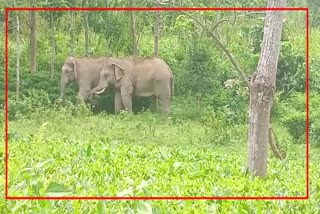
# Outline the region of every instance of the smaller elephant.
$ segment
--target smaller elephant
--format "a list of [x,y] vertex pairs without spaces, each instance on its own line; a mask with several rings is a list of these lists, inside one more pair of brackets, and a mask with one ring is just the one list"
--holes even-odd
[[132,57],[122,58],[117,58],[111,57],[104,60],[104,64],[100,74],[99,84],[91,91],[91,95],[96,94],[100,94],[112,86],[115,90],[115,111],[116,113],[125,108],[128,112],[132,112],[132,96],[136,96],[147,97],[151,96],[154,98],[154,102],[159,99],[159,111],[167,115],[170,111],[170,107],[172,99],[174,87],[173,74],[169,66],[161,59],[157,57],[147,58]]
[[61,101],[64,99],[66,86],[71,81],[75,80],[78,86],[79,90],[77,96],[79,101],[85,101],[89,98],[91,90],[98,85],[100,76],[100,72],[102,68],[104,61],[108,57],[95,57],[97,58],[91,57],[67,57],[62,68],[60,84],[60,97],[57,99]]

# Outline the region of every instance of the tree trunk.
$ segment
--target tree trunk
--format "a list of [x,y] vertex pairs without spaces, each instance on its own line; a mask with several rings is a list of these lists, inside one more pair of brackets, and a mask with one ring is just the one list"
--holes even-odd
[[[31,73],[37,72],[36,71],[36,24],[35,11],[29,11],[30,15],[30,37],[31,55]],[[34,7],[34,0],[30,0],[30,3],[31,7]]]
[[154,47],[154,56],[158,57],[159,55],[159,51],[158,51],[160,32],[160,11],[156,11],[156,17],[155,28],[155,32],[154,36],[155,34]]
[[[277,66],[280,49],[283,20],[283,11],[267,11],[266,14],[263,39],[260,58],[258,64],[257,69],[252,78],[250,84],[249,122],[248,143],[248,156],[247,163],[249,172],[254,176],[258,176],[265,177],[267,172],[267,163],[268,141],[269,125],[270,113],[272,105],[274,92],[276,87],[276,78]],[[285,7],[286,3],[285,0],[268,0],[268,8],[280,8]]]
[[50,77],[52,81],[54,78],[54,71],[55,67],[54,69],[55,59],[55,34],[54,11],[51,11],[50,14],[50,20],[51,36],[51,64],[50,66],[51,68]]
[[[17,103],[19,101],[20,91],[20,56],[21,52],[20,47],[20,22],[18,13],[16,13],[16,45],[17,49],[16,50],[16,99]],[[14,4],[16,7],[16,0],[14,0]]]
[[74,17],[75,13],[74,15],[74,11],[70,11],[70,37],[71,54],[71,56],[75,56],[75,48],[74,33],[74,27],[75,23],[74,19],[75,21]]
[[[83,20],[85,32],[85,56],[89,56],[89,30],[88,17],[88,13],[87,11],[83,11]],[[88,7],[88,0],[83,0],[82,5],[84,7]]]
[[[137,38],[136,37],[135,20],[135,16],[134,11],[130,11],[130,24],[132,40],[133,50],[133,55],[136,56],[138,55]],[[133,5],[133,0],[130,0],[130,6],[132,9]]]

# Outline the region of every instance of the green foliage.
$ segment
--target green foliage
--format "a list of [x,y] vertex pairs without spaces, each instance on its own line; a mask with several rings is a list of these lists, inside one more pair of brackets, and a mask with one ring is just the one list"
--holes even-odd
[[[279,140],[289,144],[287,160],[280,162],[270,155],[268,171],[269,176],[265,179],[253,178],[245,174],[246,144],[247,126],[231,126],[224,123],[223,115],[220,115],[209,109],[198,120],[190,119],[175,111],[172,116],[165,121],[156,115],[147,112],[137,115],[132,115],[125,113],[116,116],[101,114],[93,116],[82,111],[80,106],[76,111],[70,106],[44,109],[34,113],[28,118],[20,118],[16,121],[10,121],[9,143],[10,147],[9,166],[9,195],[14,196],[28,195],[33,196],[148,196],[258,196],[274,195],[283,196],[305,195],[305,164],[304,145],[295,145],[290,142],[290,138],[280,125],[274,127]],[[34,212],[41,210],[49,213],[53,210],[93,213],[103,210],[107,212],[117,212],[151,210],[164,212],[180,210],[184,213],[194,209],[206,211],[214,209],[227,212],[236,212],[239,208],[251,211],[268,209],[279,210],[287,206],[307,211],[315,208],[301,204],[293,204],[261,203],[258,207],[248,202],[231,204],[226,202],[197,204],[182,202],[184,204],[152,201],[102,202],[95,203],[76,201],[70,203],[66,201],[49,203],[45,201],[41,203],[29,201],[22,203],[10,201],[6,204],[0,203],[0,209],[5,213],[13,211],[27,212],[31,206]],[[312,179],[319,179],[318,173],[314,173]],[[312,162],[311,167],[316,170],[318,165]],[[314,187],[312,187],[312,196],[316,194]],[[313,149],[313,153],[318,153],[317,149]]]
[[290,95],[294,92],[305,92],[306,88],[306,65],[305,67],[306,59],[306,54],[304,49],[302,49],[291,42],[287,41],[282,42],[281,49],[278,66],[277,81],[277,89],[283,92],[284,96]]
[[[286,127],[293,138],[294,142],[301,143],[305,143],[306,141],[306,93],[293,93],[287,100],[278,102],[275,107],[276,109],[275,119],[280,121],[284,127]],[[309,99],[309,113],[310,111],[309,118],[309,129],[310,143],[313,145],[320,145],[320,128],[319,117],[320,113],[318,107],[320,104],[320,95],[316,93],[311,93]]]
[[320,112],[319,108],[320,102],[320,96],[319,94],[311,93],[310,98],[310,102],[309,100],[310,106],[309,110],[310,112],[310,121],[309,125],[310,133],[310,142],[318,146],[320,146],[320,123],[319,118]]
[[[201,102],[201,107],[210,107],[215,111],[224,112],[229,123],[241,123],[246,121],[248,101],[248,94],[239,80],[239,75],[225,57],[222,51],[216,47],[215,43],[198,25],[193,19],[183,14],[168,12],[161,12],[161,32],[159,46],[160,57],[167,61],[173,71],[175,79],[175,96],[189,95],[194,97],[192,102]],[[55,71],[53,80],[49,79],[51,57],[50,52],[51,44],[49,31],[38,31],[40,35],[37,41],[37,64],[38,72],[34,75],[29,75],[29,41],[23,36],[21,46],[22,50],[21,93],[28,97],[28,90],[42,90],[47,92],[51,103],[59,96],[58,82],[60,75],[60,69],[64,60],[71,52],[70,42],[71,34],[70,12],[61,12],[56,23]],[[89,15],[90,39],[90,48],[94,56],[103,55],[128,56],[132,51],[130,34],[129,17],[127,12],[91,11]],[[264,20],[260,14],[251,14],[238,19],[235,23],[220,23],[219,28],[221,35],[227,39],[227,46],[234,55],[248,77],[254,70],[258,61]],[[280,58],[277,86],[283,97],[297,91],[305,91],[305,81],[304,70],[305,52],[302,47],[304,35],[294,36],[286,33]],[[139,55],[147,57],[153,55],[153,36],[155,13],[151,12],[136,12],[137,33],[139,48]],[[84,51],[84,42],[82,12],[74,12],[74,27],[75,52],[76,56],[82,56]],[[212,26],[220,19],[231,16],[229,12],[214,13],[202,12],[197,15],[200,19],[205,19],[206,26]],[[106,111],[113,112],[112,96],[109,94],[98,98],[93,112]],[[13,99],[15,88],[15,60],[9,60],[9,84],[10,92],[9,97]],[[15,49],[14,34],[10,33],[9,38],[9,54],[11,59],[15,59]],[[96,1],[89,4],[93,6],[119,6],[125,2],[108,2]],[[134,109],[138,112],[144,107],[150,107],[150,100],[136,101]],[[72,87],[67,87],[67,97],[73,101],[77,88],[71,83]],[[48,28],[48,20],[42,20],[44,28]],[[38,21],[43,19],[43,15],[40,11],[37,16]],[[200,2],[205,6],[211,2]],[[317,62],[316,58],[311,56],[311,60]],[[259,5],[261,1],[251,3]],[[28,29],[22,31],[25,36]],[[82,5],[77,0],[76,5]],[[288,31],[291,25],[286,25]],[[242,2],[245,6],[250,3]],[[63,2],[58,6],[64,6]],[[317,84],[313,84],[315,89]]]
[[120,12],[116,13],[101,11],[96,12],[92,12],[90,17],[89,22],[93,23],[92,28],[95,32],[101,35],[102,34],[107,44],[104,46],[105,52],[109,55],[117,55],[120,53],[128,53],[129,50],[131,50],[131,42],[130,37],[126,36],[130,34],[129,29],[128,20],[128,16],[126,16]]
[[287,128],[296,141],[300,143],[305,143],[306,141],[305,135],[306,131],[306,97],[305,93],[295,93],[290,96],[286,101],[282,101],[280,106],[278,107],[281,115],[280,120],[285,127],[287,127]]
[[[10,180],[9,189],[10,195],[44,195],[56,189],[68,189],[72,195],[134,195],[138,196],[147,195],[213,195],[217,196],[238,195],[263,195],[304,194],[304,164],[290,161],[281,163],[271,158],[269,177],[266,181],[251,178],[244,175],[244,169],[246,142],[245,138],[246,128],[242,126],[226,126],[214,113],[203,115],[202,119],[198,122],[175,115],[165,121],[153,114],[147,113],[132,115],[125,113],[115,116],[101,114],[97,116],[85,115],[80,108],[78,114],[74,114],[73,110],[69,108],[49,109],[33,113],[31,119],[22,118],[14,122],[10,122],[10,133],[16,133],[10,137],[10,150],[13,158],[9,158],[10,170],[9,174]],[[287,187],[289,177],[295,185]],[[295,169],[297,164],[301,169],[299,174]],[[278,182],[275,186],[273,181],[277,178]],[[105,181],[110,185],[105,187]]]
[[[51,46],[49,20],[50,12],[37,12],[37,73],[30,75],[30,60],[29,27],[23,18],[29,14],[21,12],[21,66],[20,99],[17,103],[15,97],[16,62],[15,25],[14,12],[9,13],[9,140],[10,146],[9,165],[9,191],[11,195],[56,195],[154,196],[175,195],[196,196],[228,196],[232,195],[245,196],[287,195],[296,196],[305,194],[305,127],[306,123],[305,100],[305,49],[304,14],[294,14],[286,20],[278,68],[277,87],[272,116],[272,123],[281,151],[286,153],[286,160],[277,161],[271,152],[268,165],[268,176],[265,180],[252,178],[245,173],[248,105],[248,92],[229,60],[205,31],[195,21],[185,14],[161,11],[161,31],[159,43],[159,55],[171,66],[175,79],[175,92],[170,117],[166,120],[149,111],[151,98],[134,98],[133,103],[134,115],[123,112],[113,116],[113,94],[109,93],[96,98],[93,110],[86,105],[74,105],[77,88],[73,82],[67,88],[66,101],[63,105],[53,102],[59,95],[59,81],[61,67],[66,56],[70,55],[72,32],[75,46],[75,55],[83,56],[85,43],[83,27],[83,12],[74,12],[74,27],[70,21],[70,12],[60,11],[55,18],[55,74],[53,79],[49,79],[51,58],[50,51]],[[248,213],[283,212],[294,213],[298,210],[302,213],[320,213],[315,198],[319,198],[319,169],[319,149],[312,147],[310,168],[312,183],[310,193],[312,197],[310,201],[297,202],[261,201],[198,201],[0,201],[0,213],[22,212],[69,213],[152,213],[191,213],[195,210],[205,213]],[[221,19],[229,19],[219,24],[215,32],[234,56],[247,76],[251,75],[258,62],[263,32],[264,17],[260,14],[239,13],[233,24],[234,13],[225,12],[189,12],[210,29]],[[93,56],[104,55],[127,56],[133,54],[130,32],[129,12],[89,11],[90,47]],[[310,51],[310,138],[312,145],[319,145],[320,139],[319,107],[320,77],[318,70],[320,47],[315,41],[319,40],[319,29],[312,27]],[[139,55],[147,57],[153,55],[155,12],[135,12]],[[265,7],[265,1],[212,1],[202,0],[198,2],[184,1],[171,3],[177,6]],[[98,0],[89,2],[90,7],[120,7],[128,5],[126,1],[107,1]],[[55,2],[41,1],[36,4],[64,7],[81,6],[82,0]],[[315,3],[311,10],[311,27],[320,25],[313,16],[319,12]],[[3,122],[4,94],[0,94],[1,118]],[[153,6],[154,2],[138,2],[136,6]],[[4,70],[4,54],[0,53],[0,69]],[[0,76],[0,87],[4,88],[4,75]],[[304,2],[292,1],[289,5],[300,5]],[[4,44],[0,42],[0,48],[4,49]],[[2,167],[0,173],[5,174]]]

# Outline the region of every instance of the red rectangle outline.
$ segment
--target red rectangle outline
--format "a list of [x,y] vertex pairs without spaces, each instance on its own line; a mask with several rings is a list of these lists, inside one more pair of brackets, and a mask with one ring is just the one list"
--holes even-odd
[[[211,8],[207,8],[5,8],[5,196],[6,200],[280,200],[278,199],[287,200],[309,200],[309,123],[309,8]],[[9,196],[8,193],[8,17],[9,11],[31,11],[29,10],[42,11],[55,11],[59,10],[68,11],[74,10],[79,11],[132,11],[130,10],[139,11],[178,11],[182,10],[189,11],[249,11],[306,11],[306,196],[289,197],[285,196],[249,196],[245,197],[239,196],[201,196],[197,197],[193,196],[159,196],[123,197],[93,196],[75,196],[57,197],[35,196]]]

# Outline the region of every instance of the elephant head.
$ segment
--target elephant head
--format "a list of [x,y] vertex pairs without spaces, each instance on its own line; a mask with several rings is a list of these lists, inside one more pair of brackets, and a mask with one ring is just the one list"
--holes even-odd
[[77,80],[77,69],[76,58],[72,57],[67,57],[65,60],[64,64],[62,67],[60,83],[60,97],[59,99],[63,100],[65,93],[66,85],[67,85],[69,81]]
[[124,74],[125,69],[124,68],[119,60],[112,58],[105,60],[103,67],[100,73],[100,77],[98,85],[93,89],[92,88],[91,94],[97,94],[97,95],[101,94],[107,89],[111,87],[115,87],[118,88],[119,86],[119,81],[122,77]]

